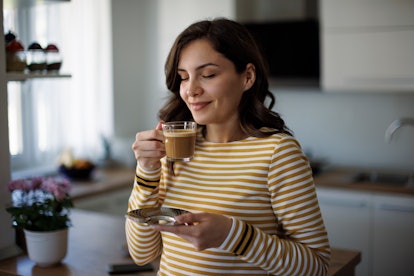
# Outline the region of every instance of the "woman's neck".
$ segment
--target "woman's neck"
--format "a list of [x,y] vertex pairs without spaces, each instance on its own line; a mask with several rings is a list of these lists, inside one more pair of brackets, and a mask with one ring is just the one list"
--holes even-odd
[[229,126],[225,126],[219,125],[221,126],[213,125],[208,125],[207,124],[206,129],[205,139],[210,142],[220,143],[224,143],[241,140],[247,137],[248,137],[248,135],[242,131],[242,130],[239,125]]

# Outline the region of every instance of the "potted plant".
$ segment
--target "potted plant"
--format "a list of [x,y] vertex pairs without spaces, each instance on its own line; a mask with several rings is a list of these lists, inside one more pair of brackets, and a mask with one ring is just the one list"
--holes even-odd
[[9,182],[8,189],[11,193],[12,197],[12,205],[6,208],[6,211],[11,214],[13,222],[13,227],[24,231],[27,249],[29,258],[36,262],[39,266],[49,266],[60,262],[66,256],[68,233],[68,229],[71,225],[70,214],[70,210],[73,206],[69,193],[71,186],[70,181],[64,178],[56,177],[37,177],[35,178],[14,180]]

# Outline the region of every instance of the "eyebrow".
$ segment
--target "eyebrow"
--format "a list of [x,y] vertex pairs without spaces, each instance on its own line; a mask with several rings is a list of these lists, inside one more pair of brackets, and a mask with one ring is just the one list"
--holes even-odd
[[[196,66],[196,71],[200,70],[206,67],[211,66],[219,67],[219,65],[212,63],[205,63],[207,64],[203,64],[197,67]],[[186,72],[186,70],[181,68],[178,68],[177,71],[180,72]]]

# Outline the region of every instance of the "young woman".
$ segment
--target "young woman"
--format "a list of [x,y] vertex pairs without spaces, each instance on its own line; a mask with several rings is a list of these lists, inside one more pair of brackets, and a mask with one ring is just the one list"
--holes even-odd
[[[130,220],[126,220],[126,232],[130,254],[136,263],[141,265],[149,262],[161,255],[159,275],[323,275],[327,273],[330,257],[330,247],[316,196],[311,168],[297,141],[293,136],[278,113],[271,111],[275,100],[268,88],[267,69],[260,51],[248,31],[239,23],[227,19],[204,20],[193,24],[178,36],[167,59],[165,67],[167,86],[172,96],[159,113],[160,121],[154,130],[138,132],[132,147],[137,161],[136,178],[129,202],[128,210],[159,207],[179,208],[190,212],[176,217],[178,225],[143,226]],[[190,162],[167,162],[160,123],[164,121],[178,121],[193,120],[198,124],[198,131],[195,156]]]

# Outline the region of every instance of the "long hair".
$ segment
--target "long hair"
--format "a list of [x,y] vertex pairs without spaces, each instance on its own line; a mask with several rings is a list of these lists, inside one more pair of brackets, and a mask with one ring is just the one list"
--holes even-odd
[[[218,18],[211,20],[205,20],[194,23],[184,30],[176,39],[170,51],[165,64],[166,84],[168,89],[172,93],[164,106],[159,112],[159,119],[166,121],[174,121],[193,120],[191,113],[185,103],[180,96],[180,85],[181,79],[177,72],[178,68],[179,58],[183,48],[193,41],[199,39],[204,39],[208,40],[216,51],[222,54],[234,64],[237,72],[241,74],[245,70],[248,63],[252,63],[255,67],[256,75],[256,79],[252,87],[243,94],[238,109],[241,127],[245,133],[255,137],[262,137],[267,136],[273,133],[285,133],[292,135],[284,121],[277,112],[272,111],[275,101],[274,95],[269,91],[268,74],[268,65],[263,56],[262,52],[255,41],[253,37],[245,27],[241,24],[231,20],[223,18]],[[264,127],[276,130],[270,132],[261,130]],[[264,104],[268,100],[268,106]]]

